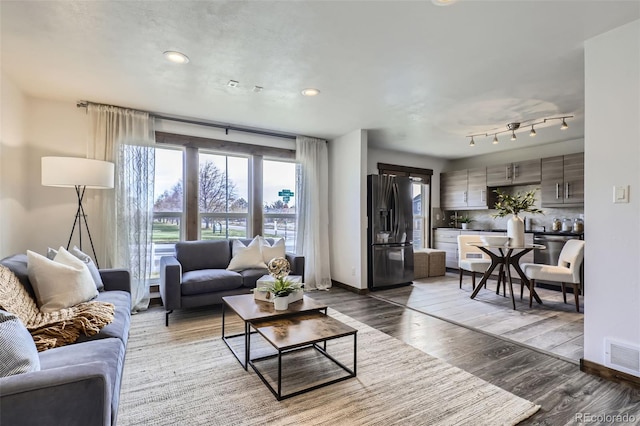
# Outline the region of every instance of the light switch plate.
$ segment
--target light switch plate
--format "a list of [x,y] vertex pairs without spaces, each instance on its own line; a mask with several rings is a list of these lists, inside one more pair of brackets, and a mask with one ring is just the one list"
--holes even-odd
[[627,186],[614,186],[613,191],[613,202],[616,203],[628,203],[629,201],[629,185],[625,185]]

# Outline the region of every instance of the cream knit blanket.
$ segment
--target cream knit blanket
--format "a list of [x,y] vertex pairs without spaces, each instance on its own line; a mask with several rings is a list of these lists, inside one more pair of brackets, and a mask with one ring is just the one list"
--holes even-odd
[[101,328],[113,321],[115,308],[113,304],[106,302],[93,301],[81,303],[72,307],[49,313],[41,312],[33,299],[14,273],[9,269],[0,264],[0,308],[18,316],[32,335],[38,351],[42,351],[52,348],[75,342],[81,333],[90,336],[97,334]]

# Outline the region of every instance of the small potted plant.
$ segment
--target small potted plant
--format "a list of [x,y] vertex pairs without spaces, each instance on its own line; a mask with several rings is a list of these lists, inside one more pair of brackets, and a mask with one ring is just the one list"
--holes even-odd
[[267,287],[269,291],[273,296],[273,301],[275,310],[284,310],[288,309],[288,296],[299,289],[300,289],[300,285],[287,280],[284,278],[277,278],[272,284]]
[[474,220],[468,216],[463,216],[457,221],[460,222],[462,230],[463,229],[467,229],[470,223],[472,223]]
[[457,228],[459,222],[462,229],[467,229],[469,224],[473,222],[474,220],[468,216],[459,216],[455,214],[451,216],[451,220],[450,225],[452,225]]
[[274,308],[277,310],[286,310],[288,307],[289,295],[294,292],[300,289],[301,285],[293,282],[286,279],[290,271],[290,265],[286,258],[273,258],[268,264],[268,269],[270,274],[274,279],[274,281],[268,285],[259,289],[261,291],[268,291],[273,298]]
[[508,215],[513,215],[507,223],[507,235],[510,239],[510,245],[515,246],[524,246],[524,225],[523,221],[517,214],[523,212],[535,214],[543,213],[543,211],[535,207],[535,190],[531,190],[524,193],[517,193],[514,195],[507,194],[498,189],[494,191],[497,195],[497,201],[495,204],[496,213],[491,216],[495,218],[500,217],[504,217]]

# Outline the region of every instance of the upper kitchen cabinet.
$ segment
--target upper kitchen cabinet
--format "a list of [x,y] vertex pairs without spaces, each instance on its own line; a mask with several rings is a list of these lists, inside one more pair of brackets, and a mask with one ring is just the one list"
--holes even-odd
[[580,206],[584,204],[584,153],[567,155],[541,159],[541,167],[542,171],[541,182],[541,199],[542,207]]
[[486,171],[487,175],[487,186],[491,187],[508,186],[513,185],[537,183],[541,182],[541,159],[535,159],[494,166],[487,167]]
[[486,168],[478,168],[476,169],[463,170],[441,173],[440,191],[441,197],[441,208],[448,210],[457,209],[476,209],[487,208],[487,189]]

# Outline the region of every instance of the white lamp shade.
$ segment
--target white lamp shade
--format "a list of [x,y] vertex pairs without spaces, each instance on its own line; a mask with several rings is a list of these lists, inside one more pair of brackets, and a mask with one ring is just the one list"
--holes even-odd
[[82,186],[93,189],[104,189],[113,188],[114,184],[114,163],[92,159],[69,157],[42,157],[41,162],[42,167],[41,182],[43,186],[66,187]]

